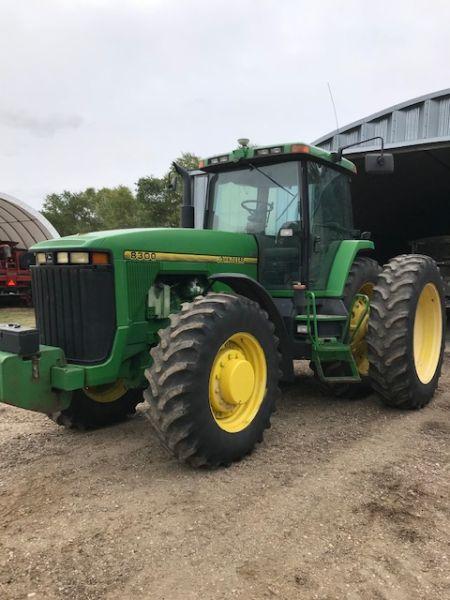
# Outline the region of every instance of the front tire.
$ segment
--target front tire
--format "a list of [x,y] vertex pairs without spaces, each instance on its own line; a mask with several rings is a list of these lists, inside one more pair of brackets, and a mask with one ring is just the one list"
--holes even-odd
[[420,255],[403,255],[392,259],[384,268],[374,289],[367,340],[370,366],[369,373],[373,386],[387,405],[402,409],[420,409],[430,402],[438,385],[444,353],[445,341],[445,317],[444,286],[438,267],[432,258]]
[[153,364],[145,373],[150,384],[144,394],[149,404],[149,417],[164,445],[181,461],[197,467],[201,466],[218,467],[239,460],[252,451],[256,443],[262,441],[264,430],[270,426],[270,419],[279,391],[280,359],[273,325],[258,304],[242,296],[220,293],[210,293],[184,305],[181,312],[170,316],[170,326],[160,332],[160,344],[151,350]]
[[103,386],[99,388],[89,388],[77,390],[73,393],[70,406],[64,410],[48,416],[59,425],[71,429],[86,430],[99,428],[121,422],[136,412],[136,407],[143,399],[142,389],[133,389],[125,390],[119,381],[111,386]]

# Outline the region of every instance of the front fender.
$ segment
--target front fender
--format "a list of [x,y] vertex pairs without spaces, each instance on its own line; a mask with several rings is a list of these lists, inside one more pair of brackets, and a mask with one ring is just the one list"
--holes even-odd
[[210,283],[219,282],[226,284],[235,292],[240,295],[244,296],[257,303],[266,311],[275,328],[275,334],[279,340],[279,347],[282,357],[282,362],[281,367],[283,374],[283,380],[290,381],[294,378],[293,367],[293,356],[291,339],[287,331],[283,320],[272,298],[268,293],[263,286],[249,276],[238,273],[217,273],[209,277]]
[[357,255],[363,252],[373,251],[375,247],[373,242],[369,240],[344,240],[341,243],[335,256],[329,276],[326,290],[316,292],[317,296],[332,297],[342,297],[350,269]]

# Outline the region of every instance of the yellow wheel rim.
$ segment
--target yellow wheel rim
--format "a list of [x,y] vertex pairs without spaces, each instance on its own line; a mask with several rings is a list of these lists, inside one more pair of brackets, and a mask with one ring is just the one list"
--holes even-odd
[[427,283],[423,289],[420,295],[416,309],[414,322],[413,337],[414,362],[417,375],[420,380],[423,384],[429,383],[434,376],[439,362],[442,344],[442,308],[439,293],[435,285],[431,283]]
[[[352,353],[354,358],[360,375],[367,376],[369,371],[369,365],[367,345],[365,338],[367,333],[369,317],[368,313],[364,318],[352,341],[351,346]],[[356,300],[353,307],[350,323],[350,335],[354,332],[358,324],[365,309],[365,304],[360,300]],[[359,294],[363,294],[371,298],[373,293],[374,283],[370,282],[365,282],[357,292]]]
[[106,384],[104,385],[87,387],[83,388],[84,393],[91,399],[97,402],[102,403],[106,403],[113,402],[117,400],[125,394],[127,390],[121,378],[112,384]]
[[259,410],[266,392],[267,372],[266,358],[262,347],[253,335],[243,332],[238,332],[230,337],[218,350],[212,366],[209,382],[209,402],[212,415],[220,428],[230,433],[235,433],[243,430],[253,421]]

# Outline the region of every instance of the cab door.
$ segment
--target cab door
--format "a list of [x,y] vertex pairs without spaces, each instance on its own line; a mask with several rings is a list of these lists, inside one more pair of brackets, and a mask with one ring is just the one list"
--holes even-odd
[[309,222],[309,287],[313,290],[322,290],[326,289],[331,269],[341,241],[354,238],[350,185],[350,179],[348,175],[334,168],[315,161],[307,161],[306,165],[307,177],[308,204]]
[[[282,165],[277,165],[277,170],[273,174],[273,178],[277,177],[277,183],[282,182],[282,187],[269,182],[267,186],[258,188],[259,205],[267,207],[266,213],[267,217],[263,232],[255,234],[259,247],[259,281],[266,289],[273,291],[292,290],[292,284],[301,280],[302,254],[302,225],[300,164],[296,162],[289,162]],[[271,177],[270,167],[264,166],[264,171]]]

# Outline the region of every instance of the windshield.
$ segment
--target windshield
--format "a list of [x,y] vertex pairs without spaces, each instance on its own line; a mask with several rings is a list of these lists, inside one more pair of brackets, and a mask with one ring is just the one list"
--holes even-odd
[[284,163],[259,167],[252,165],[239,169],[213,175],[211,180],[210,211],[207,227],[211,229],[234,232],[240,232],[276,236],[286,223],[299,222],[298,163],[292,161]]

